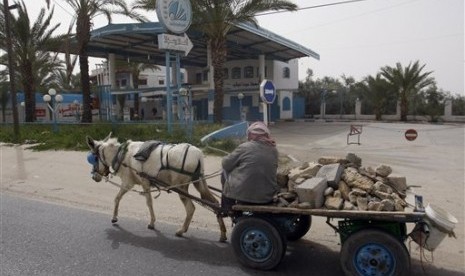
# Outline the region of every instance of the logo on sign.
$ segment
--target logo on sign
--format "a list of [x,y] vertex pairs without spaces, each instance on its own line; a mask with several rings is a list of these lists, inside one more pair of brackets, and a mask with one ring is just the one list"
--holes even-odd
[[174,33],[180,34],[186,32],[191,24],[192,18],[192,12],[191,5],[189,0],[157,0],[156,3],[156,7],[157,15],[159,20],[166,28]]
[[268,104],[272,104],[274,101],[276,97],[276,90],[274,85],[272,82],[272,81],[267,80],[263,80],[260,86],[260,94],[263,101]]

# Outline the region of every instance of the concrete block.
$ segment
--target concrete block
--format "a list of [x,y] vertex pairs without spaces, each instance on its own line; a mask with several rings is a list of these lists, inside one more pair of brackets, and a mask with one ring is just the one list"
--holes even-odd
[[309,202],[311,208],[320,208],[323,206],[325,198],[324,197],[324,192],[328,186],[326,178],[314,177],[315,178],[308,179],[303,183],[295,187],[295,191],[298,196],[299,202]]
[[333,164],[331,164],[325,165],[321,167],[316,175],[316,177],[326,177],[328,185],[329,186],[335,188],[333,189],[338,189],[338,185],[341,178],[341,176],[344,170],[343,166],[337,163]]

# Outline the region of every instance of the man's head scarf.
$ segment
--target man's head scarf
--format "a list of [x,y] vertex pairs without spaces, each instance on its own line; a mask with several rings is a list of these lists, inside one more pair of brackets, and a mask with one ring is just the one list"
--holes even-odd
[[253,123],[248,127],[247,132],[247,136],[249,141],[261,141],[266,143],[272,146],[276,146],[276,142],[272,139],[270,135],[270,131],[266,125],[262,122],[258,121]]

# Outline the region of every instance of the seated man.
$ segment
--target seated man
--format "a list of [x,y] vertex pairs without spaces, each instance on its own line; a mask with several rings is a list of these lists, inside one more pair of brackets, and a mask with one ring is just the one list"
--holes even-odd
[[248,127],[247,134],[248,141],[241,144],[231,153],[224,157],[222,161],[223,173],[223,181],[222,208],[226,211],[230,210],[233,204],[267,204],[272,203],[274,197],[279,191],[279,187],[277,183],[278,153],[275,142],[270,136],[270,132],[266,125],[262,122],[255,122]]

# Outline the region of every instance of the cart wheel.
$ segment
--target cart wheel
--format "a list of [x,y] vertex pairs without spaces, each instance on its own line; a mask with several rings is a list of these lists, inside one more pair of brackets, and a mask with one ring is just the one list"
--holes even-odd
[[234,252],[240,263],[249,267],[262,270],[270,270],[277,266],[283,258],[286,248],[286,243],[279,231],[273,224],[263,219],[250,217],[241,219],[239,221],[233,229],[231,237],[231,241]]
[[295,241],[303,237],[309,230],[311,226],[311,216],[309,215],[301,215],[299,216],[294,216],[287,220],[286,221],[284,226],[287,240],[290,241]]
[[378,230],[371,229],[369,230],[362,230],[351,235],[344,243],[341,250],[341,265],[345,275],[409,275],[410,271],[410,256],[404,244],[388,233]]

